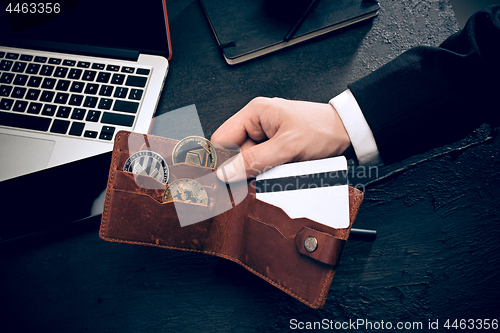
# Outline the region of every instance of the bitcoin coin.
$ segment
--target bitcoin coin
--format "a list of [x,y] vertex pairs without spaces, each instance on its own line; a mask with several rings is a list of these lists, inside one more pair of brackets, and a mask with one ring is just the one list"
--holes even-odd
[[168,202],[175,201],[198,204],[208,206],[208,196],[206,191],[200,183],[191,179],[184,178],[177,180],[168,185],[168,187],[164,193],[163,202]]
[[184,163],[203,167],[207,167],[215,169],[217,165],[217,157],[215,148],[210,141],[202,137],[196,136],[189,136],[178,142],[173,151],[172,158],[173,164]]
[[166,162],[161,155],[151,151],[138,151],[130,156],[125,163],[123,170],[126,171],[155,178],[162,183],[165,184],[168,182],[169,176],[169,170],[168,166]]

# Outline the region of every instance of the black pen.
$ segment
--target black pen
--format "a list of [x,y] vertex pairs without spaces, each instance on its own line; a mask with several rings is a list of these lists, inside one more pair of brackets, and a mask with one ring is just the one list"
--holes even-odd
[[303,14],[293,27],[290,29],[284,38],[284,41],[287,42],[294,37],[295,34],[300,27],[311,10],[316,0],[312,0],[305,12]]
[[349,239],[356,240],[370,241],[374,241],[376,239],[377,235],[377,234],[376,230],[357,229],[353,228],[352,228],[350,232]]

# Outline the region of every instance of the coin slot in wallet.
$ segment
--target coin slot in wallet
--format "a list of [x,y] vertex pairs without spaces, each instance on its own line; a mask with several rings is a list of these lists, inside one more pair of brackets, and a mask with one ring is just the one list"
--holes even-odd
[[[172,202],[164,202],[164,196],[168,186],[149,176],[134,174],[130,172],[120,170],[116,170],[114,178],[112,180],[112,188],[117,191],[125,192],[133,194],[148,196],[155,200],[159,204],[165,206]],[[214,216],[213,210],[215,209],[213,204],[216,191],[214,187],[207,186],[203,186],[203,190],[207,193],[209,200],[208,205],[199,205],[187,202],[182,202],[174,201],[174,207],[179,209],[178,214],[175,218],[181,221],[201,221]],[[201,206],[201,211],[193,207],[192,211],[183,207],[189,207],[190,206]],[[225,200],[227,205],[231,205],[230,200]],[[220,203],[224,202],[221,197]],[[188,219],[187,215],[192,215]],[[221,192],[223,196],[225,192]]]
[[[204,250],[213,218],[205,219],[201,218],[205,215],[206,207],[195,206],[179,202],[161,203],[148,195],[140,193],[132,193],[119,190],[115,190],[105,206],[103,213],[107,214],[110,207],[120,207],[119,211],[114,208],[113,215],[114,223],[101,223],[101,234],[105,234],[109,240],[118,240],[122,242],[165,247],[174,249],[193,250]],[[177,218],[179,211],[189,210],[191,216],[200,216],[200,221],[188,228],[181,227]],[[115,223],[118,221],[126,221],[126,223]]]
[[111,185],[114,190],[118,190],[126,192],[147,195],[151,197],[157,201],[161,203],[162,202],[162,198],[166,188],[166,185],[161,183],[154,178],[142,175],[139,175],[124,171],[120,170],[116,170],[113,179],[109,180],[112,182]]
[[[217,178],[215,170],[204,168],[183,163],[170,166],[170,179],[168,184],[163,184],[156,179],[145,175],[136,174],[116,168],[114,179],[110,180],[114,189],[131,193],[140,194],[149,196],[159,203],[167,206],[171,202],[164,202],[164,196],[171,184],[180,179],[191,179],[199,183],[207,194],[208,200],[207,205],[200,204],[176,200],[173,201],[173,206],[177,214],[175,218],[181,226],[186,226],[203,221],[232,209],[235,205],[233,198],[236,194],[239,197],[245,197],[247,188],[235,187],[237,184],[233,185],[238,191],[232,196],[228,186]],[[118,158],[116,163],[120,163],[126,157]],[[244,189],[245,193],[241,194]]]

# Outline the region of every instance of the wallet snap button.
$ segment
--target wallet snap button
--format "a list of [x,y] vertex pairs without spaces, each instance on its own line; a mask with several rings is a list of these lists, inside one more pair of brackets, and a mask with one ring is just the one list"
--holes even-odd
[[306,250],[306,251],[310,253],[313,252],[317,249],[318,243],[317,239],[313,236],[308,236],[304,241],[304,247]]

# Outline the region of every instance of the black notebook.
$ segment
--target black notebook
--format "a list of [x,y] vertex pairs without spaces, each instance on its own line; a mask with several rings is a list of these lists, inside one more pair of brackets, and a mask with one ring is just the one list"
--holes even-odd
[[[237,64],[281,49],[356,23],[372,18],[378,14],[379,6],[378,2],[371,0],[250,0],[234,0],[230,1],[216,0],[200,0],[224,57],[228,64]],[[286,40],[287,34],[290,39]]]

